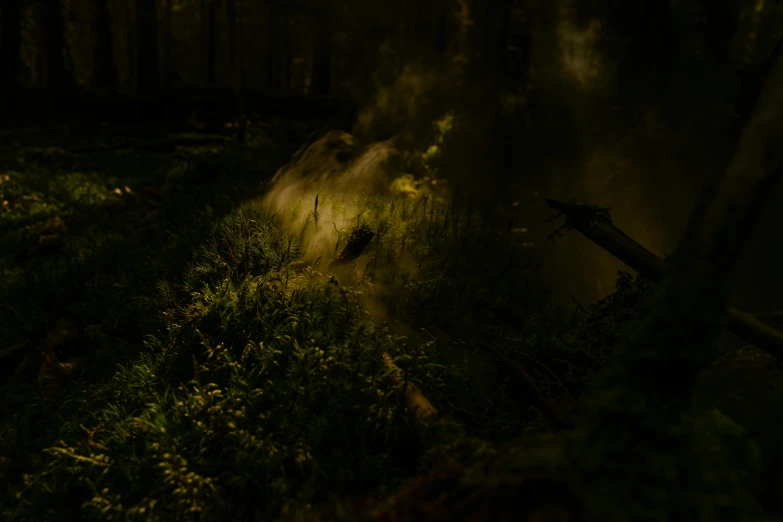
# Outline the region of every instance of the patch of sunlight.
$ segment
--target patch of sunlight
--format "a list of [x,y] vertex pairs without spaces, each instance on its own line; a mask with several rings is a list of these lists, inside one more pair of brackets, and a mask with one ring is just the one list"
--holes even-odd
[[413,175],[408,174],[404,174],[393,180],[390,186],[390,190],[392,194],[414,196],[419,194],[419,190],[416,185],[417,185]]
[[452,131],[454,126],[454,114],[450,112],[444,115],[441,119],[435,121],[435,125],[438,132],[438,143],[442,143],[442,142],[446,135]]

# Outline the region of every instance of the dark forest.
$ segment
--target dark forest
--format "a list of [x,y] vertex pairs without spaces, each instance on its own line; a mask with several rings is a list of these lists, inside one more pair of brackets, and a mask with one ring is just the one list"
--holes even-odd
[[11,521],[407,521],[652,522],[783,521],[783,96],[783,0],[380,0],[0,0],[0,519]]

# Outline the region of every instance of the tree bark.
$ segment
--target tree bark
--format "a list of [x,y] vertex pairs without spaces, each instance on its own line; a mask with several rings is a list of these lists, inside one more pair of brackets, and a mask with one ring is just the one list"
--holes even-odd
[[311,95],[325,95],[331,93],[332,75],[332,62],[334,29],[333,20],[331,13],[327,12],[316,20],[315,35],[315,44],[312,75],[309,90]]
[[720,64],[725,64],[733,62],[733,44],[738,26],[738,15],[736,3],[732,0],[703,0],[701,6],[703,15],[706,20],[706,29],[705,40],[707,51],[714,62]]
[[113,88],[117,86],[118,82],[118,76],[113,49],[113,32],[108,0],[98,0],[95,4],[95,21],[96,43],[94,50],[92,81],[93,85],[97,87],[108,88]]
[[166,0],[163,18],[163,61],[162,67],[163,71],[163,85],[167,88],[171,86],[173,82],[174,74],[172,68],[172,22],[173,0]]
[[207,17],[206,29],[207,35],[207,76],[206,81],[208,85],[213,85],[217,83],[217,35],[216,30],[217,8],[217,4],[216,0],[207,0],[208,4],[206,13]]
[[136,0],[136,20],[138,51],[137,60],[138,82],[138,92],[145,95],[154,94],[160,90],[159,47],[157,9],[155,0]]
[[226,0],[229,28],[230,33],[229,38],[229,50],[231,65],[231,80],[237,102],[237,111],[236,118],[237,130],[236,137],[238,143],[245,143],[247,132],[247,120],[245,114],[245,107],[243,94],[244,88],[244,78],[240,63],[239,48],[238,41],[239,37],[238,30],[239,18],[237,0]]
[[126,82],[128,86],[133,86],[136,82],[136,33],[133,22],[134,18],[134,0],[127,0],[125,7],[125,25],[126,47],[127,73],[127,78]]
[[281,78],[281,73],[283,68],[282,61],[282,37],[283,33],[281,25],[283,20],[283,13],[280,7],[273,3],[269,6],[268,33],[267,64],[267,80],[269,89],[276,92],[281,90],[282,85]]
[[783,166],[783,145],[780,138],[783,134],[783,43],[782,39],[776,47],[761,85],[755,107],[750,114],[736,146],[732,160],[726,173],[719,179],[714,181],[715,198],[703,214],[691,219],[689,230],[694,235],[700,227],[702,241],[713,236],[729,215],[735,214],[753,202],[751,197],[761,181],[769,178],[771,174],[779,172]]
[[44,79],[43,83],[47,88],[57,90],[66,90],[73,89],[76,85],[73,74],[72,64],[70,62],[70,54],[65,34],[66,27],[63,15],[63,0],[49,0],[40,3],[41,29],[42,44],[41,48],[42,70]]
[[0,42],[0,78],[0,89],[4,92],[19,89],[19,72],[21,64],[21,45],[22,23],[21,19],[22,9],[22,0],[6,0],[5,5],[2,10],[2,17],[0,21],[3,27]]

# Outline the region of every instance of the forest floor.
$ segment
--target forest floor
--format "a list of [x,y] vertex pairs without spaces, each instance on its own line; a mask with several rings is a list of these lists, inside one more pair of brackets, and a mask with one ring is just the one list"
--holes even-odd
[[[350,240],[351,228],[329,230],[331,259],[308,257],[301,243],[309,230],[328,229],[311,200],[297,202],[314,210],[298,232],[285,225],[285,216],[261,201],[270,180],[317,124],[278,122],[252,129],[244,146],[218,136],[154,135],[150,129],[104,129],[96,133],[56,127],[6,132],[0,150],[0,373],[3,400],[0,415],[0,512],[5,520],[274,520],[279,518],[392,519],[400,511],[420,520],[456,520],[481,512],[480,520],[496,520],[500,512],[542,509],[546,495],[518,495],[530,477],[515,470],[530,458],[526,448],[545,455],[549,437],[608,356],[621,328],[652,289],[651,283],[621,274],[614,294],[576,314],[549,307],[532,262],[503,226],[494,226],[489,212],[428,195],[357,198],[351,204],[369,210],[355,217],[376,234],[356,264],[334,271],[329,263]],[[761,444],[767,466],[759,496],[776,487],[772,479],[783,458],[770,414],[783,406],[783,373],[775,363],[750,350],[720,360],[701,383],[697,402],[704,408],[720,407]],[[434,406],[436,422],[422,431],[401,390],[400,374]],[[321,195],[321,212],[341,212],[342,201]],[[570,501],[565,487],[552,502],[563,509]],[[480,465],[483,475],[466,472]]]

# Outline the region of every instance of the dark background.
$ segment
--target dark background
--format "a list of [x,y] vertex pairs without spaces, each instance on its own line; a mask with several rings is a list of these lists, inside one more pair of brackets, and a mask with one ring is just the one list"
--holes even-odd
[[[659,255],[673,250],[703,179],[726,166],[739,129],[754,101],[768,62],[783,33],[783,2],[770,0],[590,1],[399,0],[390,2],[286,0],[4,0],[0,9],[0,71],[2,140],[39,139],[46,128],[96,136],[112,127],[144,134],[149,127],[213,131],[245,114],[252,125],[275,118],[328,120],[367,141],[397,138],[402,147],[415,147],[431,129],[431,123],[445,111],[455,112],[459,124],[438,174],[466,194],[526,228],[555,304],[589,303],[611,292],[619,262],[574,232],[551,246],[544,198],[571,199],[610,207],[617,226]],[[771,209],[745,252],[734,287],[734,303],[752,312],[780,308],[783,283],[777,275],[783,249],[780,212]]]

